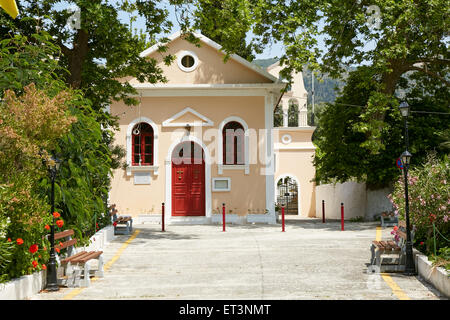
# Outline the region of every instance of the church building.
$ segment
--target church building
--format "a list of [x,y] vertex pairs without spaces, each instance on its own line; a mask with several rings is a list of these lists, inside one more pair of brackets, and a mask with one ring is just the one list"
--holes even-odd
[[[224,63],[224,53],[220,51],[220,45],[200,34],[195,34],[202,46],[198,47],[184,39],[179,31],[170,37],[168,53],[176,55],[176,61],[169,66],[164,63],[162,54],[158,52],[156,45],[142,52],[141,56],[156,59],[168,82],[159,84],[141,83],[135,79],[126,79],[137,89],[139,105],[131,107],[117,101],[108,108],[110,113],[119,117],[120,130],[116,132],[115,143],[123,146],[126,150],[126,168],[115,170],[108,202],[116,204],[119,215],[130,215],[137,219],[160,219],[163,202],[165,209],[165,222],[203,224],[220,222],[224,203],[227,223],[276,223],[279,205],[287,205],[287,213],[303,216],[315,216],[315,195],[313,157],[315,148],[310,139],[315,128],[307,125],[306,94],[301,73],[294,75],[294,83],[284,95],[280,92],[286,87],[286,83],[279,79],[280,65],[276,63],[264,69],[236,55],[232,55]],[[278,127],[274,127],[274,118],[278,115],[281,120]]]

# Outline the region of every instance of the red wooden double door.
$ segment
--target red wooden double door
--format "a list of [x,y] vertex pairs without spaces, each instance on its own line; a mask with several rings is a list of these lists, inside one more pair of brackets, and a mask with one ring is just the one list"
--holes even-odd
[[203,149],[197,144],[191,141],[182,143],[176,147],[172,154],[172,216],[205,216],[205,166]]

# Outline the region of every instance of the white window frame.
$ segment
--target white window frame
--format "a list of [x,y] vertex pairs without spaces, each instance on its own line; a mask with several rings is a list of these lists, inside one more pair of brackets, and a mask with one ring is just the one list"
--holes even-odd
[[[228,117],[221,122],[219,126],[218,143],[218,149],[217,147],[218,152],[217,156],[218,170],[218,174],[221,175],[223,174],[223,170],[244,170],[244,174],[249,174],[249,131],[247,123],[241,118],[236,116]],[[223,164],[223,129],[226,124],[233,121],[238,122],[243,126],[244,130],[244,164],[240,165],[229,165]]]
[[[199,61],[198,57],[194,52],[190,51],[181,51],[177,58],[177,62],[178,66],[182,71],[186,72],[190,72],[194,71],[197,67],[199,63]],[[194,60],[194,63],[192,67],[184,67],[182,63],[182,59],[187,55],[192,56]]]
[[[127,128],[126,141],[126,159],[127,167],[126,172],[127,176],[131,176],[132,171],[153,171],[155,175],[158,175],[158,171],[159,167],[158,162],[158,148],[159,134],[157,125],[150,119],[146,117],[140,117],[135,119],[129,124]],[[146,166],[132,166],[132,131],[135,125],[142,122],[149,124],[153,129],[153,166],[144,165]]]
[[[212,191],[215,192],[227,192],[231,191],[231,178],[227,177],[215,177],[217,178],[212,178]],[[215,186],[215,181],[225,181],[223,180],[227,181],[227,183],[228,187],[225,189],[217,189]]]

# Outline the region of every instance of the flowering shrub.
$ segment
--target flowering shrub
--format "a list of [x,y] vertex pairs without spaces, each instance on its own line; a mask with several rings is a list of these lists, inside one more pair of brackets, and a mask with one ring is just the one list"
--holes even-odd
[[[415,226],[416,230],[414,242],[417,248],[427,254],[434,252],[433,227],[433,223],[442,235],[436,235],[436,251],[440,248],[448,247],[448,242],[445,238],[450,239],[449,221],[450,213],[450,170],[448,156],[440,161],[433,155],[429,155],[426,163],[420,167],[413,168],[408,171],[408,190],[410,223]],[[395,184],[393,193],[388,196],[395,209],[394,213],[400,216],[401,219],[405,219],[405,200],[404,179],[402,175]]]
[[18,173],[10,178],[9,184],[0,184],[0,221],[5,221],[1,223],[0,242],[0,282],[6,281],[12,278],[16,278],[31,273],[36,270],[45,269],[45,264],[48,259],[49,254],[47,250],[50,246],[48,241],[44,236],[49,232],[45,229],[45,225],[51,224],[51,216],[48,212],[48,206],[43,199],[33,195],[31,178],[22,173]]
[[44,91],[38,89],[33,85],[25,87],[22,95],[18,96],[12,91],[7,90],[3,95],[4,99],[0,103],[0,222],[1,226],[0,241],[0,268],[1,274],[0,281],[4,281],[24,275],[46,268],[45,264],[49,255],[48,251],[49,245],[48,240],[44,237],[48,232],[53,219],[49,212],[48,198],[41,195],[41,187],[39,183],[41,179],[49,176],[42,160],[48,157],[47,149],[52,148],[60,137],[67,132],[76,118],[67,114],[67,108],[66,104],[70,97],[69,93],[62,91],[51,99]]

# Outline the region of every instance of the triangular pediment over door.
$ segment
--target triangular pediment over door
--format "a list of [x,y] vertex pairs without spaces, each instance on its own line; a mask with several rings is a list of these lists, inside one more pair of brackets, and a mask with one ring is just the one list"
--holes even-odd
[[186,107],[186,108],[175,114],[163,122],[162,125],[164,127],[184,127],[188,125],[192,127],[195,126],[213,126],[214,122],[207,117],[201,114],[190,107]]

